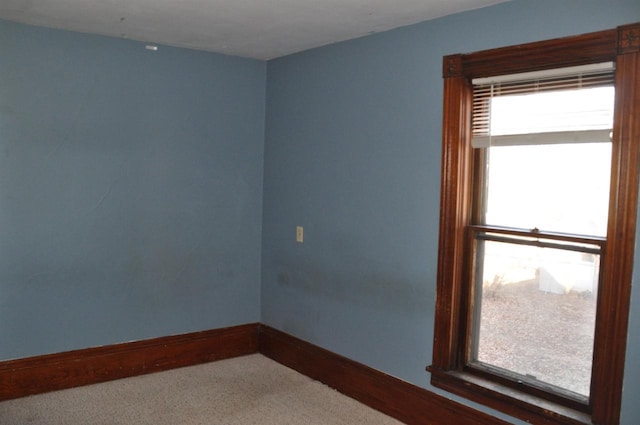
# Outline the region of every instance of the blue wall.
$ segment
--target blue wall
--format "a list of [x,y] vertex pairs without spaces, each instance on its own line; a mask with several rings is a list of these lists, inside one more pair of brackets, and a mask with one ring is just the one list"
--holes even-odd
[[[636,0],[610,2],[575,0],[519,0],[334,45],[270,61],[267,70],[267,113],[263,221],[262,322],[388,373],[430,389],[424,368],[431,362],[436,279],[441,147],[442,93],[441,65],[443,56],[607,29],[640,20],[640,3]],[[640,356],[640,340],[636,331],[640,325],[640,273],[636,272],[622,422],[629,425],[640,423],[637,395],[640,391],[640,377],[637,361]],[[299,224],[305,227],[305,243],[295,243],[295,227]]]
[[260,251],[264,132],[265,62],[165,47],[153,52],[136,42],[0,22],[0,360],[255,322],[260,318]]
[[[519,0],[297,54],[266,63],[161,46],[158,52],[147,51],[141,43],[0,22],[0,360],[260,321],[433,391],[424,368],[431,360],[435,295],[439,202],[442,102],[441,56],[606,29],[640,20],[640,2],[629,0],[611,2],[579,0]],[[635,270],[623,408],[623,424],[640,423],[640,366],[640,270]],[[305,227],[305,243],[295,243],[296,225]]]

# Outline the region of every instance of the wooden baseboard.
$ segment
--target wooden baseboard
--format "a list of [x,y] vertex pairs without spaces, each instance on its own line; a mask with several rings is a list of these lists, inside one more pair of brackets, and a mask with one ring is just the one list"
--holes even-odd
[[508,423],[489,415],[448,399],[425,389],[416,386],[316,346],[264,325],[260,325],[259,342],[259,351],[266,356],[301,373],[326,384],[342,393],[407,424],[414,425],[508,425]]
[[251,354],[258,352],[301,373],[319,381],[373,408],[410,425],[509,425],[508,423],[366,366],[267,326],[256,323],[207,331],[39,356],[0,362],[0,401],[41,393],[97,383]]
[[214,330],[99,347],[0,362],[0,400],[4,400],[123,378],[255,353],[258,351],[259,324],[244,325]]

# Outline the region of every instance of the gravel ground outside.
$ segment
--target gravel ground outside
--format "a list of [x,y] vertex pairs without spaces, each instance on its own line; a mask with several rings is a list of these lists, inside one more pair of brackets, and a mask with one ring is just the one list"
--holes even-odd
[[481,311],[481,321],[478,359],[482,362],[497,366],[537,380],[564,388],[585,396],[589,395],[595,321],[595,298],[589,293],[570,292],[566,294],[547,293],[539,289],[539,284],[537,279],[523,282],[499,285],[492,287],[484,288]]

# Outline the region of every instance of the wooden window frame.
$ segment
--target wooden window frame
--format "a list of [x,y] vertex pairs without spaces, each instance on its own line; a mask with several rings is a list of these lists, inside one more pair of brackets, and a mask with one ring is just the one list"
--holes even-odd
[[[472,53],[446,56],[443,62],[444,91],[441,202],[436,310],[432,365],[427,368],[431,373],[432,385],[534,424],[603,425],[619,425],[636,228],[640,155],[640,36],[640,22],[604,31]],[[466,366],[466,350],[470,319],[470,294],[469,251],[466,230],[471,221],[474,180],[474,152],[471,146],[471,117],[472,79],[476,78],[588,64],[609,61],[616,63],[616,88],[612,148],[611,183],[606,251],[598,297],[590,400],[587,406],[571,403],[554,394],[519,390],[490,374],[482,374]]]

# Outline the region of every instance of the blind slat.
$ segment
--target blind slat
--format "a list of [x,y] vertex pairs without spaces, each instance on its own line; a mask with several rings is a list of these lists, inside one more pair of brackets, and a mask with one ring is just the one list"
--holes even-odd
[[[613,87],[615,82],[615,70],[612,62],[578,67],[563,68],[538,72],[491,77],[473,80],[473,107],[472,130],[473,138],[491,136],[491,129],[492,99],[507,96],[520,96],[532,94],[572,91],[602,87]],[[571,111],[563,111],[557,116],[549,115],[549,120],[556,126],[572,113]],[[552,126],[552,128],[541,131],[548,134],[544,138],[534,137],[530,140],[537,140],[542,143],[546,140],[551,140],[548,133],[568,133]],[[607,110],[597,111],[586,111],[584,116],[595,117],[606,117]],[[484,146],[486,141],[476,142],[472,145]],[[599,122],[596,126],[599,131],[603,125]],[[544,113],[537,112],[538,117],[544,116]],[[535,133],[540,130],[531,129],[531,133]],[[557,113],[552,110],[549,114]],[[563,130],[574,130],[569,128]],[[517,139],[521,140],[522,136]]]

